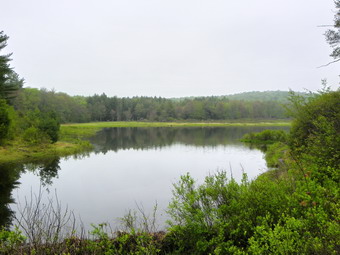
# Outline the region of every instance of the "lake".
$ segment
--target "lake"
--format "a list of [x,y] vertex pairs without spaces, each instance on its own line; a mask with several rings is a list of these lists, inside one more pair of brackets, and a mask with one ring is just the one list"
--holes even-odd
[[228,175],[240,181],[244,171],[250,180],[267,170],[262,151],[243,144],[239,140],[245,133],[261,131],[265,129],[289,129],[280,127],[243,127],[148,128],[111,128],[103,129],[90,139],[95,149],[89,153],[72,157],[47,159],[43,162],[38,162],[22,165],[13,165],[1,166],[1,180],[0,219],[2,224],[11,221],[11,212],[8,208],[8,204],[13,213],[18,212],[18,204],[24,204],[25,199],[30,200],[32,195],[37,194],[42,191],[44,201],[56,195],[63,206],[73,210],[76,217],[80,217],[86,228],[92,223],[96,224],[107,222],[116,225],[117,219],[127,213],[129,209],[143,208],[146,213],[151,212],[156,202],[158,207],[158,220],[160,228],[164,227],[166,216],[164,212],[172,197],[172,184],[177,182],[181,175],[188,173],[201,184],[204,180],[205,176],[223,170],[227,171]]

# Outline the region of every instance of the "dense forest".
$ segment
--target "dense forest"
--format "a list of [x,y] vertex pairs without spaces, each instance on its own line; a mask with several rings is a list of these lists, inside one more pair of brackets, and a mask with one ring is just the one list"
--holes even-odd
[[172,99],[157,97],[136,97],[128,98],[109,97],[104,94],[86,97],[82,96],[70,96],[64,93],[59,93],[45,89],[23,88],[18,91],[15,99],[10,101],[16,110],[24,115],[29,115],[36,110],[43,111],[54,111],[57,115],[61,123],[101,121],[141,121],[145,120],[152,121],[196,120],[231,120],[248,118],[249,119],[280,119],[287,118],[283,105],[288,100],[289,92],[278,91],[274,91],[243,93],[235,95],[220,97],[216,96]]

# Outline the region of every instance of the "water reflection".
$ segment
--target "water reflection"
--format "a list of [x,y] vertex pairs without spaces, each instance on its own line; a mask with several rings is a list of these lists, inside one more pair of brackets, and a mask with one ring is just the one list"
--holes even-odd
[[[179,144],[195,146],[206,146],[215,147],[220,145],[235,144],[240,144],[239,139],[245,134],[251,132],[259,132],[269,127],[199,127],[183,128],[175,127],[171,128],[167,127],[160,127],[158,128],[106,128],[99,132],[91,139],[91,143],[94,144],[96,153],[100,152],[105,153],[109,151],[115,151],[129,149],[141,149],[160,148],[174,144]],[[270,129],[284,129],[281,127],[273,127]]]
[[13,212],[10,208],[9,205],[14,202],[14,201],[11,195],[13,189],[17,188],[19,184],[18,179],[20,178],[20,174],[23,169],[23,165],[11,164],[1,164],[0,167],[0,226],[9,227],[11,223],[13,216]]
[[55,157],[53,158],[49,158],[33,163],[26,164],[25,167],[26,170],[31,171],[35,173],[39,176],[40,176],[41,183],[43,186],[47,186],[52,184],[53,177],[54,178],[58,178],[58,172],[60,169],[60,165],[59,167],[60,162],[60,158],[59,157]]

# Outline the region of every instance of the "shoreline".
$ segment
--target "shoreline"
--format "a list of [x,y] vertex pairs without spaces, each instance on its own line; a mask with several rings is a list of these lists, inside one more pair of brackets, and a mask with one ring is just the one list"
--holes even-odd
[[48,144],[32,145],[24,144],[18,140],[9,141],[8,143],[0,147],[0,163],[26,163],[50,157],[59,157],[70,156],[91,151],[93,147],[91,143],[85,139],[93,136],[97,132],[104,128],[123,127],[139,127],[143,128],[154,127],[221,127],[244,126],[260,126],[264,127],[268,126],[290,126],[290,121],[274,120],[275,121],[262,120],[264,121],[227,122],[140,122],[100,122],[82,123],[62,124],[60,128],[60,140],[54,144]]

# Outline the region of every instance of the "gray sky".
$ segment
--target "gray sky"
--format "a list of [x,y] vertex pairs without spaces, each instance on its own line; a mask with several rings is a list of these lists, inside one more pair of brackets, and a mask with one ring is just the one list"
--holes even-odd
[[222,95],[248,91],[281,90],[293,89],[299,91],[306,89],[314,91],[321,88],[321,79],[326,78],[334,90],[339,86],[340,63],[321,68],[316,68],[333,60],[329,56],[331,50],[323,35],[325,29],[316,26],[332,24],[335,10],[333,0],[135,0],[29,0],[2,0],[0,12],[0,29],[10,37],[6,51],[13,52],[12,66],[26,81],[25,86],[52,89],[74,95],[88,95],[105,93],[110,96],[155,96],[172,97]]

